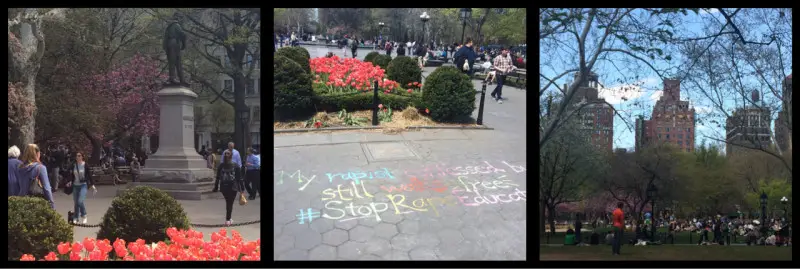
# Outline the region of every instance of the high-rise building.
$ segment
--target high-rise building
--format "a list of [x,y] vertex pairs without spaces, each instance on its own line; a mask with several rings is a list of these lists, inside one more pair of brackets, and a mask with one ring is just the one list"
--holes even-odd
[[[603,98],[599,98],[598,93],[599,82],[598,75],[592,72],[588,75],[588,79],[579,86],[571,103],[576,107],[580,107],[580,109],[572,118],[578,122],[580,131],[586,134],[586,138],[588,142],[610,153],[612,152],[613,142],[613,122],[614,110]],[[575,73],[576,82],[580,73]]]
[[771,144],[770,121],[770,110],[761,102],[758,92],[754,90],[751,94],[751,100],[753,105],[747,105],[734,111],[732,115],[726,120],[726,156],[733,156],[748,149],[757,148],[767,149]]
[[783,81],[782,99],[782,109],[779,113],[775,121],[775,141],[781,152],[791,151],[791,134],[789,130],[791,130],[791,123],[787,116],[791,114],[792,90],[792,76],[791,74]]
[[689,102],[680,100],[680,80],[666,79],[664,82],[664,87],[663,94],[653,107],[653,111],[650,120],[646,120],[642,117],[636,121],[636,149],[638,150],[653,143],[669,143],[684,151],[690,152],[694,150],[695,137],[694,133],[695,129],[695,109],[690,107]]

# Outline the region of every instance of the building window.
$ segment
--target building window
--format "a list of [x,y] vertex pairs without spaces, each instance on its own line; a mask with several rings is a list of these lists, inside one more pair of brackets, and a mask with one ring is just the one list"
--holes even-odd
[[666,139],[670,139],[670,134],[666,134]]
[[225,56],[223,56],[224,60],[224,66],[225,68],[229,68],[231,66],[229,57]]
[[657,127],[657,131],[660,132],[661,132],[662,128],[661,127]]
[[253,79],[248,79],[246,85],[246,94],[247,96],[251,96],[255,95],[255,80]]
[[680,147],[681,146],[683,145],[683,142],[680,140],[678,140],[677,143]]
[[233,91],[233,81],[231,80],[224,80],[224,87],[223,91]]
[[658,138],[661,139],[662,137],[662,135],[660,134],[658,134]]
[[691,133],[691,128],[686,128],[686,132],[689,133]]
[[253,113],[252,118],[254,122],[260,122],[260,106],[254,106],[253,109]]
[[678,138],[681,139],[683,138],[683,134],[678,134]]
[[666,127],[666,132],[669,132],[670,130],[670,128],[668,127]]
[[252,132],[250,133],[251,141],[251,145],[254,144],[260,144],[260,133],[258,132]]

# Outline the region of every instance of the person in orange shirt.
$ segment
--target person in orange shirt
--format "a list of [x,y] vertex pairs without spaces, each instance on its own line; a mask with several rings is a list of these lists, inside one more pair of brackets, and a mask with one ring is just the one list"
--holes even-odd
[[612,255],[620,255],[620,251],[623,238],[623,234],[625,229],[624,224],[624,214],[622,208],[625,205],[621,202],[618,202],[617,207],[613,212],[613,216],[614,236],[612,246]]

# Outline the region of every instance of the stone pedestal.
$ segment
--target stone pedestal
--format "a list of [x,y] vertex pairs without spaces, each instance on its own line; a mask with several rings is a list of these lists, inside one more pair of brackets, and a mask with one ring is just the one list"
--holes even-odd
[[165,191],[175,198],[182,200],[200,200],[211,191],[215,174],[212,170],[207,168],[206,161],[194,150],[194,101],[198,96],[188,88],[181,86],[168,86],[158,92],[160,107],[159,147],[155,153],[149,157],[138,181],[128,184],[132,187],[141,185],[154,187]]

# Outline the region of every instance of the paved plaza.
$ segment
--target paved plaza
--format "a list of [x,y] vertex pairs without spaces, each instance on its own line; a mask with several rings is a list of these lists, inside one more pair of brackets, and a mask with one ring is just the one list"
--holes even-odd
[[[184,208],[191,223],[196,224],[225,224],[225,201],[220,198],[196,201],[178,200]],[[92,225],[99,224],[107,209],[111,206],[111,202],[117,193],[117,186],[97,186],[98,192],[94,196],[89,189],[85,203],[89,218],[87,224]],[[232,214],[234,224],[260,220],[261,197],[251,201],[242,207],[235,202]],[[67,195],[60,190],[55,194],[56,211],[66,219],[68,211],[74,211],[74,205],[72,195]],[[260,229],[260,224],[253,224],[229,228],[228,230],[238,230],[245,240],[256,240],[261,238]],[[74,240],[82,240],[86,237],[96,237],[99,228],[74,227]],[[210,240],[211,233],[219,230],[219,228],[195,228],[203,233],[206,241]],[[120,188],[126,188],[126,185],[120,185]]]
[[[527,185],[525,91],[506,86],[504,90],[505,102],[499,105],[489,98],[489,86],[483,123],[495,130],[449,130],[437,129],[406,132],[394,135],[371,132],[355,132],[284,134],[275,135],[274,154],[274,259],[282,260],[526,260],[526,213]],[[327,47],[310,46],[311,57],[320,57],[329,51]],[[473,79],[476,89],[480,89],[480,81]],[[425,68],[426,75],[436,68]]]

